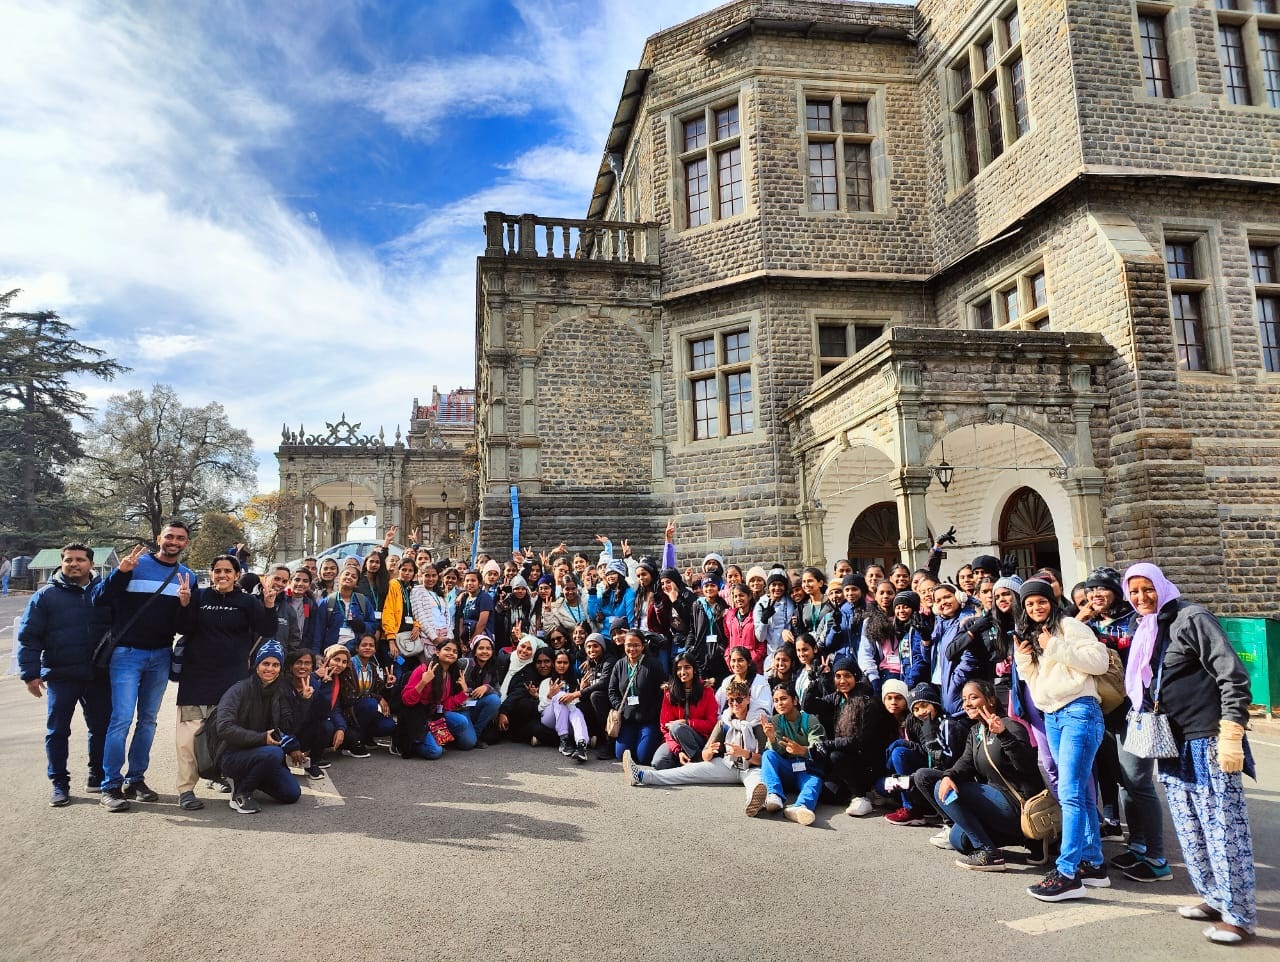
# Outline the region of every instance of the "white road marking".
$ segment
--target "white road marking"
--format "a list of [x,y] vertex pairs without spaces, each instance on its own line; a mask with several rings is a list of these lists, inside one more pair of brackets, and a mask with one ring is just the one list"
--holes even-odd
[[1149,914],[1156,914],[1156,910],[1136,908],[1120,905],[1079,905],[1041,915],[1010,921],[1001,921],[1006,926],[1026,934],[1041,935],[1089,924]]

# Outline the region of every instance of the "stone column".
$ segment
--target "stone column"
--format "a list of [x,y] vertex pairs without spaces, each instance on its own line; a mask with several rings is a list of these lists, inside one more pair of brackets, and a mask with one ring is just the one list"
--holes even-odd
[[825,571],[827,567],[823,529],[827,510],[815,503],[800,508],[795,514],[801,525],[801,549],[804,562],[818,567]]
[[1075,468],[1070,470],[1067,481],[1063,484],[1069,495],[1075,537],[1072,547],[1076,565],[1076,571],[1063,570],[1063,578],[1068,585],[1084,579],[1092,569],[1107,563],[1105,528],[1101,504],[1101,496],[1105,479],[1104,473],[1094,468]]
[[925,494],[934,476],[928,468],[920,466],[905,466],[890,483],[897,499],[900,533],[900,551],[905,563],[913,570],[926,564],[931,543],[929,538]]

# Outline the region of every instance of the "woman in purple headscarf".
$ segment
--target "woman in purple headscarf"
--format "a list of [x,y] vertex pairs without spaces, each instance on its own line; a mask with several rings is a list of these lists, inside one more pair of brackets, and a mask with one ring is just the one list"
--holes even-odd
[[1253,761],[1243,735],[1251,702],[1248,675],[1216,618],[1203,607],[1180,600],[1179,591],[1154,564],[1138,563],[1128,568],[1123,579],[1129,599],[1140,618],[1126,665],[1125,688],[1135,711],[1153,707],[1153,695],[1167,718],[1179,755],[1159,760],[1157,768],[1191,881],[1203,900],[1199,905],[1179,907],[1181,917],[1212,923],[1202,932],[1210,942],[1235,945],[1253,936],[1256,924],[1254,859],[1241,772],[1254,776]]

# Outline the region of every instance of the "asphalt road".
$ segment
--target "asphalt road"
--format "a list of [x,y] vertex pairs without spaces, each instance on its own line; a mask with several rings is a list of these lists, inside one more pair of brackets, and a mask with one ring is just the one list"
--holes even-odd
[[14,677],[0,683],[0,761],[9,793],[0,818],[5,844],[0,869],[0,962],[36,959],[326,960],[491,959],[613,960],[722,959],[951,959],[1117,958],[1122,959],[1276,958],[1280,937],[1280,725],[1251,735],[1262,778],[1248,787],[1259,881],[1260,938],[1243,950],[1210,946],[1173,909],[1195,900],[1177,858],[1173,882],[1145,885],[1121,879],[1089,899],[1046,906],[1023,892],[1040,872],[968,873],[927,843],[930,830],[894,827],[879,817],[856,820],[825,806],[809,829],[769,818],[746,820],[738,787],[629,788],[617,764],[593,761],[579,768],[550,749],[505,745],[467,754],[449,753],[438,762],[404,761],[377,751],[370,760],[338,759],[324,781],[304,784],[301,802],[242,817],[203,787],[204,811],[182,812],[174,796],[173,686],[163,710],[149,780],[163,800],[112,816],[84,791],[84,742],[78,717],[72,741],[73,805],[50,810],[42,749],[43,708]]

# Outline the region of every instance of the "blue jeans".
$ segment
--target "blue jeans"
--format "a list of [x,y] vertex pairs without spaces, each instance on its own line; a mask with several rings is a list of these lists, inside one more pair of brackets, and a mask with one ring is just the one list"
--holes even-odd
[[104,749],[108,727],[111,719],[111,689],[109,679],[104,675],[99,675],[90,681],[47,681],[47,726],[45,743],[48,766],[47,773],[53,784],[67,788],[70,784],[68,766],[70,730],[75,708],[79,703],[88,733],[88,765],[90,777],[102,778]]
[[389,737],[394,731],[396,725],[393,717],[381,715],[378,699],[370,696],[365,696],[357,700],[353,707],[353,712],[360,737],[362,742],[369,742],[378,737]]
[[476,701],[475,705],[463,709],[468,716],[474,731],[479,738],[497,715],[501,704],[501,698],[498,692],[490,691]]
[[[887,754],[887,768],[894,776],[910,776],[926,765],[927,759],[923,752],[916,746],[904,740],[898,740],[889,747]],[[912,791],[908,789],[899,793],[902,806],[909,810],[913,809],[912,798]]]
[[[466,751],[473,749],[477,741],[476,731],[469,716],[461,712],[444,712],[443,717],[450,732],[454,737],[454,741],[448,744],[457,750]],[[445,749],[428,730],[424,730],[423,737],[415,747],[419,755],[429,760],[439,759],[444,753]]]
[[625,751],[629,750],[638,764],[647,765],[651,763],[654,753],[663,741],[658,725],[642,725],[638,723],[624,721],[615,744],[615,757],[620,759]]
[[822,788],[822,779],[820,774],[807,769],[803,772],[795,772],[792,767],[795,760],[776,752],[771,749],[766,749],[762,757],[762,778],[768,793],[785,799],[789,791],[794,791],[798,794],[794,804],[815,811]]
[[1081,860],[1100,866],[1103,860],[1096,800],[1088,792],[1094,758],[1103,740],[1104,724],[1099,702],[1091,696],[1083,696],[1054,712],[1044,712],[1045,730],[1050,750],[1058,771],[1057,792],[1062,811],[1063,824],[1060,854],[1056,864],[1058,871],[1069,878],[1075,875]]
[[967,854],[978,849],[997,848],[1002,844],[1023,843],[1020,808],[1000,790],[992,785],[972,781],[957,784],[955,801],[945,805],[937,794],[936,782],[932,793],[936,809],[954,823],[949,836],[954,850]]
[[255,790],[260,790],[277,801],[287,805],[297,802],[301,793],[298,781],[286,765],[284,752],[280,746],[263,745],[247,749],[227,749],[220,760],[223,776],[234,780],[234,791],[237,796],[250,795]]
[[[171,652],[169,648],[150,650],[119,646],[113,652],[110,663],[111,719],[107,731],[103,760],[104,776],[102,787],[104,792],[143,780],[148,768],[159,708],[169,679]],[[126,759],[126,743],[136,710],[137,717],[127,755],[128,771],[122,775]]]

